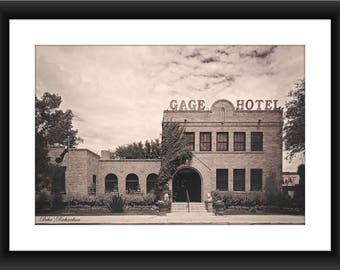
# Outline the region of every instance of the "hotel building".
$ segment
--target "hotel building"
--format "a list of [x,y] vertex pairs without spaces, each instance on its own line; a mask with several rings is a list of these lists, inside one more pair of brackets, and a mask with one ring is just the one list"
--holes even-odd
[[[164,110],[163,115],[163,122],[172,121],[185,126],[185,131],[193,153],[193,158],[190,164],[180,167],[169,184],[173,201],[185,201],[186,189],[192,202],[201,202],[207,199],[208,193],[215,190],[221,190],[239,194],[258,193],[264,195],[278,192],[282,183],[282,130],[283,122],[281,109],[267,110],[237,110],[229,100],[217,100],[209,110]],[[157,178],[161,163],[160,159],[110,159],[110,151],[102,151],[100,156],[87,149],[71,149],[59,165],[65,169],[65,194],[94,195],[100,195],[112,192],[126,193],[133,192],[140,192],[145,194],[151,191]],[[49,153],[51,163],[63,152],[63,147],[51,147]]]

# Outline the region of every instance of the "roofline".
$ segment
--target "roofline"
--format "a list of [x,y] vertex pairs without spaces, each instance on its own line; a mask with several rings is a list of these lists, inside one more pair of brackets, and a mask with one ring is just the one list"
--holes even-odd
[[[236,109],[232,111],[236,113],[274,113],[283,112],[283,109],[267,110],[238,110]],[[182,112],[189,113],[211,113],[214,111],[210,110],[170,110],[166,109],[168,110],[163,110],[163,113],[167,112],[178,113],[184,113]]]
[[71,148],[70,151],[86,151],[100,158],[100,155],[97,154],[90,150],[86,148]]

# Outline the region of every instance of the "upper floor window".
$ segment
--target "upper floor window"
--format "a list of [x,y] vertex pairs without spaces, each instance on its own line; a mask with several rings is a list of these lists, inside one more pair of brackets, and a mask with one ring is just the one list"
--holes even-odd
[[263,151],[263,133],[261,132],[251,132],[251,151]]
[[217,151],[228,151],[228,132],[217,132]]
[[246,133],[244,132],[234,132],[234,151],[245,151],[246,141]]
[[193,132],[185,132],[185,137],[188,143],[189,149],[192,151],[196,150],[195,149],[195,133]]
[[211,151],[211,132],[201,132],[200,135],[200,151]]

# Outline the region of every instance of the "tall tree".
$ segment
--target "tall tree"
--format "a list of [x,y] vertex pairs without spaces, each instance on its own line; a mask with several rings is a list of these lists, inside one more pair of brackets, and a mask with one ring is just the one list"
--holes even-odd
[[162,125],[161,157],[161,167],[159,173],[157,185],[156,190],[156,195],[161,196],[163,191],[167,189],[168,181],[172,179],[177,170],[179,166],[189,163],[192,160],[193,154],[190,148],[189,142],[187,140],[184,133],[185,127],[178,124],[174,122],[164,122]]
[[290,161],[296,154],[301,153],[304,155],[305,149],[305,80],[301,78],[296,84],[294,90],[290,91],[288,96],[292,98],[290,101],[286,102],[285,106],[286,110],[284,115],[285,117],[285,124],[283,129],[284,133],[283,140],[284,140],[285,148],[288,152],[287,157]]
[[75,146],[82,140],[77,135],[78,131],[73,128],[72,122],[73,114],[71,110],[67,110],[64,112],[58,109],[62,101],[61,97],[55,94],[45,92],[40,99],[35,96],[35,145],[36,189],[38,190],[42,187],[51,187],[51,171],[54,170],[49,163],[48,154],[48,146],[56,143],[60,144],[67,145],[69,137],[70,148]]
[[146,140],[144,144],[140,141],[141,142],[135,142],[127,145],[119,146],[117,147],[115,151],[111,154],[112,158],[129,159],[159,159],[160,157],[160,152],[161,152],[159,139],[154,139],[156,140],[149,140],[151,141]]

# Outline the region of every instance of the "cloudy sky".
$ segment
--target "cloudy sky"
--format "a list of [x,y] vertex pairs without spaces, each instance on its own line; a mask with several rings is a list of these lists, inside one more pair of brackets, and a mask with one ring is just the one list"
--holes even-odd
[[[137,141],[160,137],[162,114],[163,110],[168,109],[170,100],[175,99],[179,100],[204,99],[208,108],[219,98],[228,99],[235,105],[237,99],[279,99],[278,105],[284,107],[288,93],[293,88],[296,81],[304,77],[304,46],[299,46],[36,46],[36,94],[39,98],[46,91],[62,95],[62,109],[71,109],[75,115],[73,123],[79,135],[85,141],[78,147],[87,148],[97,153],[105,149],[113,149],[117,146]],[[284,170],[295,170],[301,160],[297,158],[290,163],[284,160]]]

